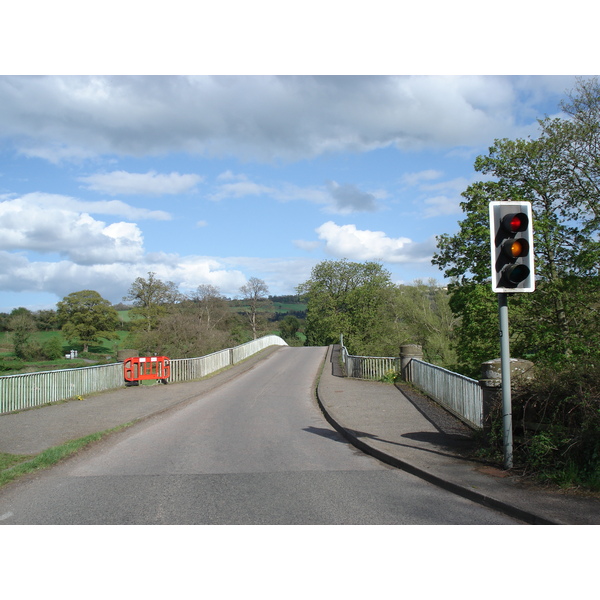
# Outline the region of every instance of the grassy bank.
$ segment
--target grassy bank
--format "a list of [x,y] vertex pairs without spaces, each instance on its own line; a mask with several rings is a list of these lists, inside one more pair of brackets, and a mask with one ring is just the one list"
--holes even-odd
[[31,473],[48,468],[56,464],[65,458],[73,455],[82,449],[112,433],[123,429],[132,425],[132,422],[118,426],[114,428],[93,434],[67,442],[61,445],[53,447],[39,454],[31,456],[0,453],[0,487],[26,474]]

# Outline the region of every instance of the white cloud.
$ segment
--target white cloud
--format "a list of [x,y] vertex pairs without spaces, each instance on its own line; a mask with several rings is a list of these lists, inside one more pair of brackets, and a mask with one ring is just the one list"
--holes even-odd
[[192,291],[202,284],[210,284],[219,287],[222,293],[233,296],[238,292],[240,286],[246,283],[246,277],[239,268],[233,268],[226,265],[226,260],[207,257],[156,254],[140,256],[136,262],[127,264],[120,262],[109,264],[78,264],[68,259],[57,262],[30,260],[24,256],[0,250],[0,290],[18,292],[45,292],[53,294],[59,299],[75,291],[86,289],[93,289],[112,302],[119,302],[137,277],[146,277],[148,272],[154,272],[162,281],[174,281],[184,293]]
[[418,172],[406,173],[401,177],[402,182],[410,186],[415,186],[420,184],[425,181],[429,181],[434,180],[439,178],[444,174],[440,171],[435,170],[431,169],[420,171]]
[[460,206],[460,198],[456,197],[451,197],[440,195],[441,196],[429,197],[423,203],[426,207],[422,214],[426,218],[450,215],[461,214],[462,210]]
[[367,192],[360,190],[355,184],[340,184],[334,181],[330,181],[323,187],[308,186],[304,187],[285,182],[269,186],[251,181],[247,176],[240,174],[234,175],[230,170],[218,176],[218,181],[234,181],[230,183],[218,184],[215,192],[208,195],[209,200],[220,201],[224,199],[266,195],[280,202],[304,201],[322,205],[325,212],[340,214],[349,214],[357,212],[374,212],[380,209],[377,199],[386,197],[387,193],[381,190],[374,192]]
[[26,251],[63,256],[77,264],[107,264],[117,262],[134,262],[141,257],[143,250],[143,237],[136,224],[122,222],[109,224],[95,219],[85,212],[78,212],[63,208],[54,207],[43,202],[29,201],[28,196],[0,202],[0,250]]
[[[314,157],[324,153],[346,151],[366,151],[391,145],[404,149],[443,148],[487,144],[496,137],[520,137],[528,134],[538,115],[531,113],[518,78],[486,76],[312,77],[275,77],[259,76],[237,77],[137,77],[121,76],[99,77],[5,77],[0,78],[0,132],[14,140],[23,154],[58,162],[68,159],[81,160],[91,156],[112,154],[134,156],[163,154],[171,151],[196,153],[207,156],[226,155],[268,162]],[[515,102],[526,107],[520,119],[516,118]]]
[[310,251],[314,251],[320,246],[320,242],[316,241],[298,240],[294,240],[293,245],[303,250]]
[[408,263],[429,261],[435,245],[430,239],[425,243],[415,243],[409,238],[391,238],[381,231],[360,230],[353,224],[340,226],[331,221],[325,223],[316,229],[319,238],[325,242],[325,250],[330,254],[340,258],[347,258],[353,260],[379,260],[390,263]]
[[111,195],[172,195],[188,192],[204,179],[200,176],[195,174],[181,174],[174,172],[167,174],[159,174],[154,171],[150,171],[146,173],[132,173],[124,171],[114,171],[109,173],[101,173],[79,178],[81,182],[87,184],[87,188],[91,190],[105,192]]
[[238,198],[250,196],[270,195],[274,193],[274,189],[266,186],[249,181],[239,181],[239,182],[220,185],[217,191],[208,195],[209,200],[220,201],[229,198]]
[[83,212],[94,214],[110,215],[124,217],[131,219],[154,220],[164,221],[172,219],[171,215],[167,211],[154,210],[150,210],[133,206],[118,200],[102,201],[86,201],[64,195],[38,192],[24,194],[21,198],[24,204],[34,209],[42,210],[53,209],[59,207],[63,210],[74,212]]

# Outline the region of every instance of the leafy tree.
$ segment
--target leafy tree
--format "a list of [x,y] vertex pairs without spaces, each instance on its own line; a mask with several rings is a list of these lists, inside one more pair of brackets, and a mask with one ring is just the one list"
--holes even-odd
[[42,345],[42,351],[44,355],[47,360],[55,360],[63,357],[63,349],[61,340],[58,336],[54,336],[45,341]]
[[[394,313],[394,323],[389,325],[396,330],[395,336],[399,344],[410,343],[422,345],[425,361],[448,368],[456,368],[456,353],[452,346],[457,319],[453,314],[450,307],[448,291],[439,285],[432,279],[425,283],[421,280],[417,280],[411,285],[398,285],[394,291],[392,305]],[[393,349],[397,352],[397,347]]]
[[497,317],[490,308],[495,298],[487,282],[490,274],[488,205],[491,200],[525,200],[533,202],[537,288],[535,294],[514,294],[511,299],[511,343],[515,355],[534,356],[539,361],[554,363],[567,357],[584,356],[597,351],[600,340],[599,285],[600,243],[598,237],[598,203],[600,184],[598,157],[600,92],[596,83],[583,86],[572,100],[573,119],[545,119],[540,121],[540,136],[534,140],[496,140],[487,155],[478,157],[475,163],[476,170],[494,177],[494,181],[475,183],[462,194],[465,200],[461,205],[466,215],[457,234],[438,236],[438,251],[433,259],[453,280],[451,305],[461,319],[458,335],[459,359],[472,370],[476,368],[475,360],[492,358],[499,352],[484,358],[482,352],[492,348],[492,340],[497,337]]
[[51,331],[57,329],[58,327],[57,315],[55,310],[41,310],[34,313],[34,315],[38,329],[42,331]]
[[31,337],[38,330],[32,312],[24,308],[19,308],[12,311],[8,320],[8,329],[13,332],[13,342],[15,355],[24,360],[31,360],[36,357],[38,348],[32,345]]
[[132,283],[127,295],[123,297],[123,301],[131,301],[134,307],[130,313],[132,317],[139,317],[144,329],[149,332],[157,327],[160,319],[166,315],[168,307],[182,300],[182,296],[173,282],[164,282],[156,278],[154,272],[148,272],[148,278],[146,279],[139,277]]
[[311,272],[311,278],[296,288],[299,294],[306,294],[308,298],[306,325],[307,345],[327,345],[339,342],[340,334],[344,334],[344,342],[351,353],[358,355],[377,355],[390,339],[391,333],[387,326],[390,322],[389,309],[393,285],[389,273],[377,262],[356,263],[345,259],[338,261],[324,261],[316,265]]
[[248,308],[244,311],[248,319],[252,331],[253,339],[257,338],[258,332],[261,328],[261,324],[258,312],[259,306],[264,303],[268,296],[268,285],[262,280],[252,276],[246,285],[240,287],[240,292],[244,301],[248,304]]
[[57,316],[63,332],[66,338],[71,341],[80,341],[83,345],[83,351],[87,353],[89,344],[96,343],[101,339],[112,340],[118,337],[116,332],[119,325],[118,313],[111,305],[109,301],[103,298],[98,292],[90,290],[84,290],[70,294],[57,304]]
[[300,328],[300,322],[298,318],[293,315],[286,315],[282,320],[280,324],[280,334],[283,339],[287,341],[289,340],[292,341],[296,339],[296,335]]

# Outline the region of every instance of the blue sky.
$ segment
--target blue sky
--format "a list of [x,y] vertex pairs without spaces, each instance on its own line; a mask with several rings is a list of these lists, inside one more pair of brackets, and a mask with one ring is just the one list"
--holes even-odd
[[160,279],[174,281],[185,294],[204,284],[212,284],[232,298],[251,276],[265,280],[272,295],[293,293],[317,263],[325,259],[380,260],[397,283],[443,276],[430,262],[436,235],[455,232],[460,218],[460,194],[469,184],[483,177],[472,169],[474,161],[496,138],[535,135],[538,116],[559,114],[559,101],[575,83],[575,76],[267,76],[54,76],[8,75],[0,77],[0,312],[8,312],[19,305],[35,310],[53,306],[68,293],[91,288],[113,302],[119,302],[135,278],[154,271]]
[[437,234],[456,232],[462,190],[482,176],[473,171],[473,162],[496,138],[535,135],[538,117],[557,114],[559,102],[579,74],[596,72],[595,21],[580,19],[583,0],[574,0],[560,15],[539,9],[537,3],[506,2],[501,11],[466,0],[428,3],[409,8],[384,0],[372,0],[368,5],[327,0],[279,3],[271,0],[201,4],[172,0],[167,11],[133,0],[76,3],[28,0],[5,7],[0,47],[0,313],[23,305],[33,310],[52,308],[68,293],[93,288],[112,302],[119,302],[135,279],[151,271],[188,293],[207,283],[233,298],[251,276],[265,280],[272,295],[293,293],[321,260],[380,260],[397,283],[443,276],[430,262]]

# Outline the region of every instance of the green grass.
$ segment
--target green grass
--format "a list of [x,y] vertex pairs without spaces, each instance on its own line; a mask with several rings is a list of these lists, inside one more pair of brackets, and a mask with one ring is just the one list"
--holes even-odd
[[116,427],[67,442],[61,445],[50,448],[39,454],[31,456],[6,454],[1,452],[0,456],[0,487],[24,475],[48,468],[95,442],[112,433],[123,429],[133,424],[133,421]]
[[102,344],[89,346],[89,351],[84,355],[82,351],[84,347],[80,344],[71,344],[63,338],[61,331],[53,331],[37,332],[32,335],[32,339],[42,343],[53,337],[58,337],[62,340],[63,354],[67,354],[72,349],[78,351],[78,358],[72,360],[63,358],[51,361],[33,361],[25,362],[15,356],[12,341],[12,334],[8,332],[0,332],[0,376],[28,372],[36,372],[89,366],[94,363],[86,362],[83,358],[105,364],[107,356],[111,356],[110,362],[116,361],[116,348],[121,347],[128,334],[128,331],[121,330],[117,332],[119,336],[118,340],[110,341],[104,341],[106,345]]
[[6,453],[0,453],[0,473],[10,468],[19,463],[25,462],[30,460],[36,455],[17,455]]

